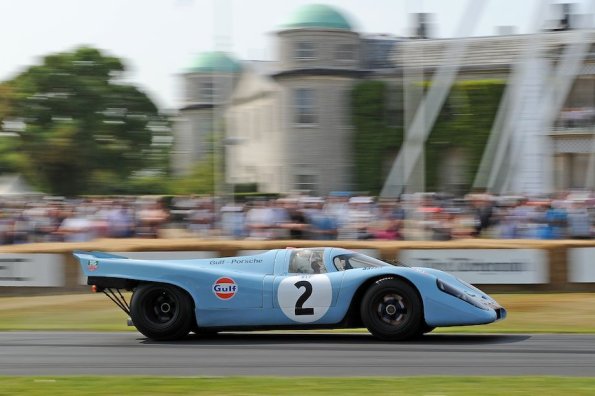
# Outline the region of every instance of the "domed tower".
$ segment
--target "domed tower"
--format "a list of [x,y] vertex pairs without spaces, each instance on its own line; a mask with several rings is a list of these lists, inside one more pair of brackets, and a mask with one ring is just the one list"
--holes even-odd
[[360,37],[358,33],[354,32],[352,26],[343,14],[330,6],[319,4],[311,4],[299,8],[282,27],[278,33],[280,49],[280,69],[285,70],[308,68],[333,68],[350,70],[360,68],[359,51]]
[[175,139],[172,160],[172,168],[175,174],[186,174],[191,169],[193,164],[200,160],[205,154],[213,150],[211,137],[213,133],[214,120],[219,116],[218,111],[228,100],[241,72],[241,64],[228,54],[223,52],[212,51],[199,54],[183,73],[183,105],[179,112],[174,124],[174,133]]
[[283,102],[286,107],[283,120],[284,138],[283,152],[287,158],[284,190],[308,190],[316,194],[324,194],[334,190],[352,190],[351,180],[353,159],[352,140],[352,131],[350,120],[350,93],[353,85],[363,72],[360,65],[360,37],[346,17],[336,9],[326,5],[314,4],[301,7],[293,14],[277,33],[279,44],[279,69],[273,76],[282,89]]

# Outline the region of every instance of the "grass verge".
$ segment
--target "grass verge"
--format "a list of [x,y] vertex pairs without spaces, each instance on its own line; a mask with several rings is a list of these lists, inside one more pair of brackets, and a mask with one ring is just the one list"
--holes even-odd
[[330,394],[353,395],[367,394],[382,395],[499,395],[503,394],[526,395],[571,395],[578,396],[595,394],[595,378],[555,377],[407,377],[391,378],[385,377],[335,378],[301,377],[292,378],[282,377],[223,377],[219,378],[165,377],[0,377],[0,395],[26,394],[31,395],[75,395],[91,393],[95,395],[111,395],[115,394],[138,395],[154,394],[173,395],[305,395],[326,395]]

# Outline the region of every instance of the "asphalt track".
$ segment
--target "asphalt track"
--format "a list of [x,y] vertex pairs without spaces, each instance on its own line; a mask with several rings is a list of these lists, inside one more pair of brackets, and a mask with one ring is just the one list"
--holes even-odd
[[395,343],[378,341],[366,334],[309,333],[226,333],[208,337],[191,335],[179,342],[156,342],[148,340],[136,332],[107,333],[57,332],[0,332],[0,375],[160,375],[193,376],[260,375],[305,376],[442,375],[548,375],[595,376],[595,335],[467,335],[431,334],[414,341]]

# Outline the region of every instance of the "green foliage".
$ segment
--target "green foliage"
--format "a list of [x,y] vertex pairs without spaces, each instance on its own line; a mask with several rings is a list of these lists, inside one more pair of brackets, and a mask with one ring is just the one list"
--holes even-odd
[[[505,84],[502,80],[459,81],[453,87],[448,98],[426,143],[426,191],[438,191],[448,188],[456,188],[456,192],[468,192],[482,157]],[[352,92],[352,104],[353,124],[355,128],[354,143],[357,188],[375,194],[380,191],[403,141],[403,110],[400,100],[395,101],[397,106],[390,106],[389,94],[402,98],[402,91],[396,90],[390,91],[387,83],[376,81],[363,81],[355,86]],[[446,187],[440,179],[439,171],[448,155],[458,155],[463,155],[464,171],[462,185]],[[459,149],[453,154],[454,148]]]
[[5,83],[0,85],[0,120],[4,119],[11,116],[13,111],[12,108],[12,104],[10,100],[13,94],[12,87]]
[[128,184],[129,190],[127,193],[136,195],[140,194],[147,195],[164,195],[169,194],[171,189],[169,181],[164,176],[155,175],[151,176],[134,177],[130,179]]
[[26,163],[26,158],[22,153],[18,151],[18,140],[16,137],[8,136],[2,136],[0,139],[0,174],[7,173],[16,173],[20,167],[23,167]]
[[172,180],[170,183],[170,192],[173,194],[185,195],[183,194],[211,194],[214,192],[215,184],[215,180],[221,180],[221,176],[220,172],[215,172],[215,163],[213,154],[209,154],[195,165],[188,176]]
[[[454,85],[431,133],[426,143],[426,191],[440,191],[449,190],[454,193],[465,193],[470,191],[474,177],[477,172],[491,129],[505,85],[505,81],[499,80],[460,81]],[[447,155],[452,155],[455,148],[463,157],[464,168],[462,184],[455,186],[445,186],[439,175],[439,170],[443,166]]]
[[72,52],[53,54],[45,57],[41,65],[33,66],[6,84],[0,92],[0,121],[10,119],[22,120],[27,126],[19,133],[18,150],[26,160],[15,160],[10,163],[29,178],[33,183],[46,192],[65,195],[104,193],[117,192],[119,186],[126,183],[130,175],[137,170],[155,166],[155,155],[161,148],[156,149],[153,140],[154,134],[168,134],[169,126],[165,117],[160,115],[154,103],[139,89],[120,80],[126,68],[120,59],[102,54],[98,49],[83,47]]
[[387,83],[380,81],[362,81],[353,88],[351,97],[352,111],[352,121],[354,128],[355,178],[357,190],[369,192],[375,194],[379,192],[390,169],[388,166],[391,160],[397,153],[403,139],[402,121],[400,119],[402,109],[396,106],[390,107],[389,95],[401,95],[398,91],[391,92]]

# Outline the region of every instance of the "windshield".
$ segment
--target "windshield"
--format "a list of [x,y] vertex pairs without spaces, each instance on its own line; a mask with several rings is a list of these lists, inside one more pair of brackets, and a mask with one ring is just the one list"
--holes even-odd
[[390,264],[380,260],[362,254],[356,253],[351,253],[349,254],[344,254],[338,255],[333,258],[333,263],[336,269],[340,271],[359,268],[371,268],[389,266],[395,265],[398,266],[406,266],[400,263]]

